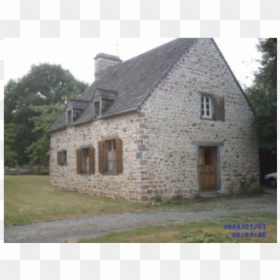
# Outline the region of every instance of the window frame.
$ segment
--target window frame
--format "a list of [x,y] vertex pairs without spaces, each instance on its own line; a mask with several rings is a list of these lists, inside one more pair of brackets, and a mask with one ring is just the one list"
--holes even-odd
[[[115,137],[113,138],[108,138],[98,142],[98,149],[99,157],[98,155],[99,163],[99,173],[103,174],[104,175],[117,175],[122,173],[122,168],[123,162],[122,164],[123,159],[122,154],[122,141],[119,137]],[[113,164],[115,168],[111,170],[109,168],[110,163],[109,154],[109,146],[110,142],[115,144],[112,144],[113,148],[112,147],[113,154],[112,154],[114,157]]]
[[65,150],[61,150],[57,152],[57,164],[60,166],[67,166],[67,150],[63,149]]
[[[104,154],[104,166],[105,172],[109,174],[109,173],[113,174],[117,173],[116,160],[116,143],[115,139],[110,139],[112,140],[106,140],[104,144],[105,149]],[[109,168],[112,166],[114,168]]]
[[[209,93],[207,92],[199,92],[200,96],[201,96],[200,103],[200,117],[202,120],[215,121],[220,121],[225,122],[226,120],[226,112],[225,99],[225,95]],[[202,115],[202,99],[204,98],[206,97],[210,98],[211,102],[211,107],[210,105],[211,114],[210,112],[211,118],[208,116]],[[205,111],[205,106],[204,109]]]
[[69,110],[67,110],[67,125],[72,125],[73,123],[73,110],[71,109]]
[[81,155],[81,172],[82,174],[86,174],[90,173],[90,151],[89,147],[87,148],[82,148],[80,149]]
[[[201,119],[209,120],[213,120],[214,111],[213,104],[213,96],[209,94],[207,94],[201,93],[200,104],[200,113]],[[208,97],[209,103],[209,107],[207,110],[207,104],[206,100]],[[207,111],[209,111],[209,115],[206,114]]]
[[[100,99],[95,101],[94,102],[94,118],[98,118],[101,117],[102,113],[102,99]],[[99,104],[99,111],[97,115],[97,113],[96,110],[97,112],[96,108],[97,106],[95,105]]]
[[[76,162],[77,174],[84,175],[91,175],[95,173],[95,151],[93,147],[91,146],[83,146],[76,150]],[[87,153],[87,156],[85,159],[85,153]],[[88,160],[86,159],[87,158],[88,158]]]

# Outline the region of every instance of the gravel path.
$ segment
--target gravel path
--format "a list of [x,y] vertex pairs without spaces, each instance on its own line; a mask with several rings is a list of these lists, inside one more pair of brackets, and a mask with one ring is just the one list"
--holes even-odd
[[5,227],[5,242],[25,243],[60,243],[69,242],[85,238],[89,238],[104,235],[109,233],[123,231],[132,229],[138,226],[153,225],[165,225],[177,223],[184,223],[194,221],[208,221],[219,220],[222,216],[226,217],[235,213],[241,213],[256,212],[277,212],[277,201],[275,195],[270,195],[259,198],[241,199],[234,199],[226,201],[221,200],[221,202],[228,206],[238,204],[238,209],[233,210],[229,210],[218,208],[214,208],[210,210],[204,211],[161,211],[146,213],[127,213],[107,215],[97,216],[86,218],[80,218],[47,222],[40,222],[29,225]]

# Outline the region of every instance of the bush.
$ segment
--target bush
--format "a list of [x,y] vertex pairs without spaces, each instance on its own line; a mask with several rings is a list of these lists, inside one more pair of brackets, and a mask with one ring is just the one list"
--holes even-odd
[[212,233],[208,232],[206,232],[202,234],[197,236],[190,236],[186,235],[184,236],[186,239],[186,243],[205,243],[216,242],[216,235]]
[[261,188],[256,176],[249,176],[243,175],[238,179],[230,182],[229,186],[227,188],[228,193],[233,196],[237,194],[237,193],[242,194],[258,194],[263,193],[263,189]]
[[238,192],[238,183],[237,185],[236,181],[231,181],[228,187],[227,186],[227,191],[231,196],[235,196]]
[[152,203],[150,204],[155,205],[161,205],[163,203],[162,196],[158,195],[154,197],[153,196]]

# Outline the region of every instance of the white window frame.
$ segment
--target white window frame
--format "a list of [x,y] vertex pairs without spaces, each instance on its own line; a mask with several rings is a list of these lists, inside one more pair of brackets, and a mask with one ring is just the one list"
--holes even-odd
[[[201,118],[204,119],[213,119],[213,110],[212,97],[208,95],[201,95],[200,109],[201,113]],[[208,107],[207,109],[207,105],[209,105]]]

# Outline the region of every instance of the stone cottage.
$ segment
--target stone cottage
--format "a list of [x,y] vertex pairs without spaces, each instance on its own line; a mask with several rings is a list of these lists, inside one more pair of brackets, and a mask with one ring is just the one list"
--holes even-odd
[[77,100],[69,100],[65,111],[49,129],[51,139],[50,156],[50,180],[52,185],[61,188],[101,196],[137,201],[149,201],[159,196],[166,199],[179,195],[190,197],[199,192],[225,192],[231,181],[242,175],[258,173],[258,151],[256,137],[251,127],[252,109],[235,77],[213,39],[182,39],[174,40],[129,60],[122,62],[118,57],[99,53],[95,58],[95,80]]

